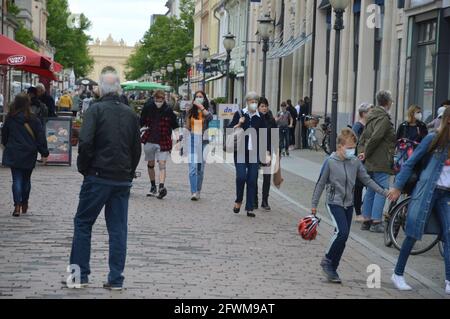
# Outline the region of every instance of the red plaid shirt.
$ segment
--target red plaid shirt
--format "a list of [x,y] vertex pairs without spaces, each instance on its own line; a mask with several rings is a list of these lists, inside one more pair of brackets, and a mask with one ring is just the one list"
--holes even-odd
[[160,145],[161,152],[171,151],[172,147],[172,130],[178,127],[176,116],[170,108],[166,108],[160,112],[162,113],[156,113],[154,109],[149,112],[142,120],[142,125],[148,128],[144,132],[141,137],[141,141],[143,144],[150,143]]

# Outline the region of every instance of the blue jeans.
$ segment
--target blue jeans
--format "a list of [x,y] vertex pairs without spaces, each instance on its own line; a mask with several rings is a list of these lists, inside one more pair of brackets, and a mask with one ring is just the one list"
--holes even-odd
[[122,274],[124,270],[126,258],[127,234],[128,204],[130,194],[131,182],[117,182],[103,179],[92,176],[88,176],[84,178],[80,193],[78,209],[74,219],[74,234],[70,259],[70,265],[79,265],[81,272],[81,283],[87,283],[90,272],[90,267],[91,235],[93,226],[103,207],[105,207],[105,214],[106,224],[109,236],[109,264],[110,272],[108,276],[108,282],[114,286],[122,286],[124,278]]
[[259,164],[255,163],[235,163],[236,171],[236,199],[235,203],[242,203],[245,185],[247,185],[246,200],[246,211],[253,211],[254,207],[253,205],[256,195],[256,187],[257,181]]
[[353,206],[345,208],[340,206],[334,205],[328,205],[330,215],[334,223],[335,228],[336,228],[334,236],[333,236],[328,250],[326,254],[326,258],[331,259],[334,270],[337,270],[342,256],[345,249],[346,245],[350,232],[351,225],[353,213]]
[[15,205],[27,204],[28,202],[31,190],[31,181],[32,169],[25,169],[11,168],[12,177],[13,181],[12,185],[12,189],[14,204]]
[[[385,204],[386,198],[372,190],[372,189],[368,187],[364,198],[362,212],[365,219],[369,219],[377,221],[381,221]],[[385,189],[389,189],[389,174],[385,173],[376,172],[374,173],[370,173],[371,178],[380,186]]]
[[[446,280],[450,280],[450,206],[450,192],[442,190],[436,189],[434,193],[430,208],[436,213],[437,213],[441,224],[442,234],[442,238],[444,249],[444,254],[445,270]],[[395,275],[403,276],[407,261],[414,246],[417,240],[408,236],[404,241],[400,253],[395,270]]]
[[280,150],[282,150],[289,151],[290,139],[290,133],[289,128],[280,128],[279,132],[280,134]]
[[205,146],[203,143],[202,136],[192,134],[190,139],[190,143],[189,148],[190,148],[189,159],[189,176],[191,191],[191,193],[197,193],[201,191],[203,182],[205,165],[205,160],[203,157],[203,153]]

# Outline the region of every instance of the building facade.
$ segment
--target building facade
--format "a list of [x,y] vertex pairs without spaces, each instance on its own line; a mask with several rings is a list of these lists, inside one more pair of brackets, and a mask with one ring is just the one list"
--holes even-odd
[[107,39],[103,41],[97,39],[93,44],[89,45],[89,50],[90,54],[94,60],[94,65],[92,70],[88,77],[96,81],[98,80],[102,72],[106,70],[113,70],[119,75],[121,83],[127,80],[125,75],[126,69],[126,62],[130,56],[134,53],[135,47],[127,46],[123,40],[115,41],[110,34]]
[[[450,32],[450,0],[352,0],[344,14],[344,28],[341,32],[340,55],[339,62],[338,125],[341,129],[358,119],[357,112],[359,105],[364,102],[375,103],[376,92],[381,89],[391,90],[394,98],[392,117],[396,125],[404,121],[408,107],[413,104],[422,106],[425,120],[430,120],[442,102],[450,97],[450,43],[448,36]],[[224,50],[219,47],[223,37],[228,31],[236,35],[236,47],[232,53],[232,73],[236,78],[234,85],[235,101],[241,103],[246,91],[262,92],[262,65],[263,61],[262,44],[257,33],[258,19],[267,14],[274,20],[275,28],[274,36],[270,41],[267,63],[266,94],[273,110],[277,110],[281,101],[291,99],[294,104],[301,98],[312,97],[312,112],[319,115],[331,115],[334,51],[335,44],[334,13],[328,0],[262,0],[258,2],[233,0],[215,2],[216,11],[207,11],[212,7],[205,5],[213,1],[197,1],[195,56],[199,57],[201,45],[206,44],[212,48],[220,48],[212,52],[217,58],[225,59]],[[209,97],[219,97],[224,91],[225,82],[213,78],[206,87]],[[215,13],[217,18],[213,20],[207,18]],[[196,75],[201,78],[201,71]]]

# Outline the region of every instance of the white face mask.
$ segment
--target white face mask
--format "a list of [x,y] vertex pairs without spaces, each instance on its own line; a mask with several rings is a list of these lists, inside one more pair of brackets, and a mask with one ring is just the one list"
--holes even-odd
[[419,113],[415,113],[415,119],[419,121],[422,121],[423,117],[423,115],[420,111]]
[[257,103],[251,103],[253,104],[249,104],[248,106],[251,111],[256,111],[257,107]]
[[355,157],[356,149],[346,149],[345,152],[345,156],[347,159],[351,159]]
[[197,103],[203,105],[204,101],[204,98],[196,98],[195,101]]
[[161,108],[163,106],[164,102],[155,102],[155,103],[157,107],[157,108]]

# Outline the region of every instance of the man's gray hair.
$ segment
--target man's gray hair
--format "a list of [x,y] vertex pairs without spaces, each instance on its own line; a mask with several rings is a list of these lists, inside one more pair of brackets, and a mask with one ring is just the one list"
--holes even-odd
[[103,96],[111,94],[120,94],[121,92],[120,80],[118,75],[116,73],[112,72],[107,72],[100,75],[99,87],[100,95]]
[[245,97],[245,101],[248,102],[250,100],[259,100],[260,96],[255,92],[251,91],[253,92],[248,92],[246,96]]
[[368,113],[373,106],[373,104],[367,102],[363,102],[359,107],[358,112],[361,117],[363,115],[361,114]]
[[378,105],[384,107],[388,105],[389,105],[389,103],[393,102],[392,93],[389,91],[385,90],[381,90],[377,93],[376,97]]

